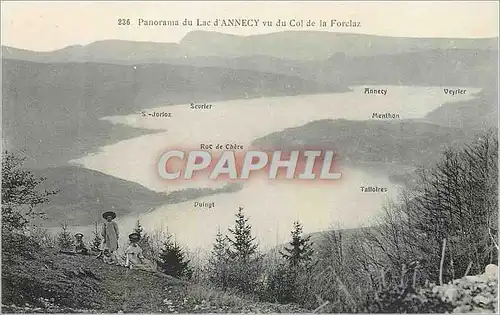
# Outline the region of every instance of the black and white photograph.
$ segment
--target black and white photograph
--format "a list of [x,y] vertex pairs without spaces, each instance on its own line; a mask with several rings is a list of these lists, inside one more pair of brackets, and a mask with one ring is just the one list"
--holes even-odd
[[1,1],[2,88],[1,313],[157,314],[162,313],[498,313],[498,147],[499,1]]

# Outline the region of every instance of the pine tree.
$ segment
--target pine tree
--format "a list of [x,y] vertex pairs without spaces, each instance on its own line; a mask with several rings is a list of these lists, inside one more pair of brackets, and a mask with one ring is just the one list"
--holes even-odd
[[287,259],[289,266],[294,267],[310,262],[312,258],[313,252],[312,244],[310,241],[310,236],[304,237],[302,236],[303,228],[301,224],[297,221],[293,224],[293,229],[291,232],[292,239],[289,244],[292,248],[284,247],[285,252],[280,252],[283,258]]
[[143,252],[144,257],[148,259],[155,260],[155,256],[157,256],[154,251],[151,242],[150,237],[144,230],[139,220],[137,220],[133,232],[138,234],[140,235],[140,239],[138,243],[138,244],[141,248]]
[[209,260],[208,271],[209,278],[211,282],[219,286],[224,290],[226,290],[228,284],[229,256],[229,246],[227,236],[223,235],[219,230],[217,234]]
[[99,252],[102,241],[101,232],[98,227],[98,222],[95,222],[94,225],[94,232],[93,230],[94,237],[91,243],[90,249],[95,252]]
[[190,261],[185,259],[185,255],[183,251],[179,245],[176,241],[172,242],[169,237],[163,244],[163,246],[159,255],[158,266],[163,273],[179,278],[184,277],[188,278],[191,276],[192,272],[188,265]]
[[309,237],[303,237],[303,227],[297,220],[293,225],[293,229],[291,232],[292,239],[289,244],[291,247],[285,247],[284,251],[280,251],[281,256],[284,258],[285,262],[278,265],[269,275],[267,279],[267,288],[269,296],[281,303],[289,303],[298,301],[300,294],[297,290],[300,277],[308,274],[311,270],[312,265],[310,263],[312,259],[313,251],[312,244]]
[[261,258],[257,252],[257,244],[254,244],[255,240],[251,233],[251,227],[244,215],[243,208],[240,207],[236,217],[234,228],[229,230],[233,238],[227,238],[229,242],[229,250],[228,252],[230,260],[229,265],[229,276],[228,282],[230,287],[235,288],[244,293],[250,293],[254,292],[261,269]]
[[57,242],[60,249],[60,250],[69,251],[74,249],[74,240],[69,230],[68,229],[67,223],[65,223],[61,225],[61,230],[57,235]]
[[248,222],[248,218],[245,218],[242,207],[240,207],[236,217],[234,229],[229,229],[234,239],[228,238],[231,248],[229,252],[231,257],[238,259],[244,262],[248,262],[250,260],[251,256],[255,254],[257,250],[257,246],[258,245],[254,244],[255,238],[251,234],[251,226]]

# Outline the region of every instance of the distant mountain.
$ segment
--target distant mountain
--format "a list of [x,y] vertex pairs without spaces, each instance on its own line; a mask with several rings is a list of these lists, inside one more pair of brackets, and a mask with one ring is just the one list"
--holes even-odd
[[491,50],[465,49],[457,49],[439,50],[435,49],[409,53],[403,53],[368,56],[351,56],[344,53],[337,53],[325,61],[308,61],[288,60],[265,56],[255,56],[224,59],[219,57],[202,57],[172,60],[169,62],[182,64],[186,63],[199,66],[222,66],[237,69],[251,69],[299,77],[308,80],[314,80],[325,83],[333,83],[347,85],[374,84],[389,85],[441,85],[474,86],[481,87],[488,86],[497,81],[498,57],[498,51]]
[[[158,57],[142,58],[140,54],[132,54],[126,59],[120,59],[122,55],[119,49],[115,53],[111,49],[104,49],[107,55],[102,58],[83,58],[97,62],[133,65],[140,63],[162,63],[176,65],[203,67],[217,67],[241,70],[249,70],[298,77],[302,79],[318,81],[324,84],[343,84],[347,85],[366,84],[421,85],[436,85],[485,86],[496,80],[498,65],[498,51],[494,50],[464,49],[428,50],[406,53],[397,53],[369,56],[354,56],[339,52],[334,54],[327,60],[314,61],[285,59],[263,55],[257,55],[238,57],[198,56],[163,58]],[[82,58],[63,58],[58,54],[53,56],[36,58],[24,57],[17,53],[18,58],[13,59],[34,60],[42,62],[67,62],[73,59],[78,60]]]
[[32,52],[16,48],[3,46],[2,50],[3,58],[49,63],[60,62],[89,62],[112,63],[169,63],[170,59],[181,58],[204,57],[237,58],[241,57],[264,56],[281,59],[319,61],[326,60],[336,53],[344,53],[350,56],[368,56],[388,54],[394,54],[432,50],[464,49],[487,50],[498,50],[498,38],[470,39],[448,38],[408,38],[318,31],[288,31],[257,35],[241,36],[205,31],[191,31],[178,43],[163,43],[110,40],[99,41],[83,46],[72,46],[50,52]]
[[32,51],[10,47],[2,46],[2,54],[3,58],[21,60],[34,62],[53,63],[86,62],[117,63],[133,64],[136,63],[156,63],[165,61],[165,58],[176,58],[183,57],[178,44],[172,43],[162,43],[131,41],[117,40],[106,40],[104,41],[98,41],[84,46],[78,45],[66,47],[58,50],[45,52]]
[[341,92],[349,90],[341,86],[304,80],[296,77],[245,70],[240,70],[212,67],[205,68],[157,64],[140,65],[136,67],[119,65],[88,63],[46,64],[4,59],[2,73],[2,89],[3,140],[6,148],[25,150],[32,167],[42,168],[64,165],[69,160],[95,151],[102,146],[112,144],[117,141],[152,132],[135,129],[120,125],[112,125],[108,122],[99,120],[105,116],[130,114],[142,109],[164,105],[270,96]]
[[352,85],[357,84],[457,85],[484,86],[496,78],[498,66],[498,38],[470,39],[436,38],[404,38],[357,34],[311,31],[289,31],[258,35],[242,36],[202,31],[189,32],[179,43],[163,43],[110,40],[99,41],[83,46],[71,46],[51,52],[37,52],[2,46],[3,58],[45,63],[56,63],[87,62],[132,65],[153,63],[205,67],[217,67],[264,72],[297,77],[320,82]]
[[255,140],[252,145],[265,150],[274,150],[278,149],[285,150],[315,148],[321,148],[325,150],[335,150],[342,161],[358,165],[373,163],[386,163],[416,167],[432,165],[439,160],[441,154],[446,148],[459,146],[471,140],[475,136],[456,128],[440,126],[430,123],[409,120],[395,121],[352,121],[339,119],[337,120],[321,120],[312,122],[299,127],[286,129]]
[[66,222],[70,225],[76,225],[85,226],[102,220],[101,216],[104,211],[113,210],[120,216],[137,213],[144,213],[151,209],[162,205],[182,202],[214,194],[226,193],[238,191],[241,187],[237,185],[231,185],[216,189],[205,188],[201,189],[187,189],[167,194],[156,193],[136,183],[124,180],[95,171],[83,168],[71,166],[34,170],[35,175],[47,178],[39,189],[58,190],[58,193],[50,197],[50,201],[38,209],[46,214],[46,219],[38,221],[45,227],[58,227],[60,223]]
[[359,34],[341,33],[318,31],[288,31],[266,34],[243,36],[228,35],[215,32],[194,31],[187,34],[180,42],[180,46],[187,51],[189,56],[216,56],[237,57],[259,55],[264,55],[272,57],[297,60],[323,60],[331,57],[334,53],[339,52],[354,56],[386,54],[393,54],[405,52],[414,52],[435,49],[497,49],[498,38],[474,39],[439,38],[413,38],[393,37]]
[[351,57],[338,54],[332,57],[318,72],[330,77],[339,78],[336,82],[348,84],[383,84],[406,85],[440,85],[473,86],[480,87],[489,86],[498,80],[498,51],[491,50],[465,49],[449,49],[445,50],[433,50],[386,55],[359,57]]

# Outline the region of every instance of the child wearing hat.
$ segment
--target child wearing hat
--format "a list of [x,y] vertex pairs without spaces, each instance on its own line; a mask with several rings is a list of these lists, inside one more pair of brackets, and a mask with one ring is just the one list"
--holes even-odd
[[79,254],[84,254],[85,256],[88,252],[88,250],[83,241],[83,236],[85,236],[81,233],[77,233],[74,235],[75,239],[75,252]]
[[125,252],[126,256],[126,262],[125,266],[131,269],[153,270],[152,268],[147,262],[143,254],[142,248],[138,244],[140,237],[139,233],[131,233],[129,236],[130,244]]
[[116,217],[116,213],[112,211],[107,211],[102,215],[105,220],[102,231],[103,241],[104,248],[103,249],[108,251],[110,255],[109,263],[114,264],[112,263],[117,263],[116,254],[115,252],[118,248],[119,231],[117,223],[113,221]]

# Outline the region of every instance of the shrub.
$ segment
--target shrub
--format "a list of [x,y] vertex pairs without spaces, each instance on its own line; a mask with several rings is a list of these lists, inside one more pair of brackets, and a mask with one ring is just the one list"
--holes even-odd
[[98,222],[94,222],[94,225],[93,238],[91,242],[90,247],[91,251],[98,252],[100,252],[101,248],[102,239],[101,232],[98,227]]
[[73,236],[69,230],[67,224],[68,223],[65,223],[61,225],[61,229],[59,233],[57,235],[57,243],[59,247],[60,250],[66,251],[70,251],[74,249],[75,242],[74,241]]
[[30,218],[37,216],[43,216],[43,213],[35,211],[36,206],[47,202],[49,196],[57,193],[57,191],[45,191],[41,192],[38,186],[46,179],[35,177],[31,171],[23,169],[23,164],[26,159],[5,151],[2,157],[2,194],[1,198],[2,202],[2,229],[13,230],[21,230],[26,228]]
[[418,292],[411,286],[405,285],[389,286],[376,293],[375,297],[370,297],[364,305],[364,312],[367,313],[442,313],[451,312],[454,307],[449,303],[443,301],[440,297],[433,293],[430,288],[423,289]]
[[183,251],[177,242],[171,242],[170,240],[166,240],[160,252],[158,262],[158,266],[162,272],[171,276],[179,278],[190,278],[192,273],[189,264],[189,260],[185,260],[185,255]]

